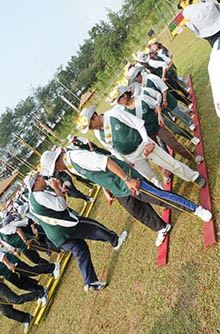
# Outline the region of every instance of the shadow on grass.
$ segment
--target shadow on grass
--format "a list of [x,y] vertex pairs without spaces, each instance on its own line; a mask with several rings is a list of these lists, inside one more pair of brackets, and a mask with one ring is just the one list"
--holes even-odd
[[[114,252],[110,262],[109,267],[107,274],[107,281],[109,285],[114,273],[115,269],[117,265],[118,259],[120,254],[120,250],[119,252]],[[123,231],[125,231],[125,229],[128,233],[128,238],[129,236],[129,234],[133,226],[134,222],[133,218],[131,217],[129,217],[126,221],[124,227],[123,226]]]
[[198,290],[199,283],[197,280],[197,268],[196,264],[192,261],[187,263],[182,269],[179,276],[179,285],[180,287],[176,299],[176,301],[170,312],[163,314],[160,319],[155,322],[152,329],[148,334],[163,334],[167,333],[172,334],[186,334],[190,333],[197,334],[201,334],[201,326],[199,314],[194,310],[194,306]]

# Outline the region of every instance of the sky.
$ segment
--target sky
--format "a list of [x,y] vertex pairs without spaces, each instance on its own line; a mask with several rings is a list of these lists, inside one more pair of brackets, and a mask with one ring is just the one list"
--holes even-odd
[[88,36],[87,32],[97,23],[101,20],[107,20],[106,16],[107,12],[106,8],[116,11],[120,10],[124,0],[14,0],[0,0],[0,41],[1,45],[0,60],[0,114],[6,110],[6,107],[13,109],[20,101],[32,94],[34,88],[45,85],[51,79],[60,65],[66,65],[71,56],[76,54],[79,47]]

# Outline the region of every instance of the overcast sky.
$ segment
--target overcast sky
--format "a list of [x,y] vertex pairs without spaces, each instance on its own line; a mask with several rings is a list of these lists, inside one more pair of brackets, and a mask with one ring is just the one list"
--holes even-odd
[[6,107],[14,108],[19,101],[26,98],[31,92],[31,87],[35,88],[40,85],[45,85],[52,77],[56,70],[61,64],[66,65],[71,56],[75,54],[79,47],[88,36],[87,32],[91,29],[93,25],[101,20],[106,20],[106,7],[116,11],[120,10],[123,0],[14,0],[1,0],[0,5],[0,39],[1,43],[0,64],[0,113],[4,112]]

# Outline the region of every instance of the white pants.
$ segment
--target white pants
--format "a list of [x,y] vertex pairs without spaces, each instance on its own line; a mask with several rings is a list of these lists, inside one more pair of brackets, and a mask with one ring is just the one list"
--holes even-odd
[[162,189],[163,189],[163,184],[159,179],[156,173],[152,167],[151,167],[147,161],[146,157],[143,155],[144,147],[145,146],[144,143],[141,143],[138,147],[136,151],[131,153],[131,154],[125,156],[127,161],[134,163],[134,168],[142,175],[148,180],[158,187]]
[[210,55],[210,60],[208,65],[208,69],[213,98],[214,104],[218,117],[220,117],[220,40],[218,39],[214,44],[212,51]]
[[197,171],[194,171],[186,165],[175,159],[158,145],[156,143],[153,151],[149,154],[147,158],[144,155],[144,150],[145,144],[141,143],[136,151],[126,156],[128,160],[134,163],[134,168],[138,170],[143,176],[156,185],[154,181],[158,179],[154,171],[150,166],[147,161],[148,160],[168,170],[177,176],[186,181],[194,181],[198,178],[199,174]]

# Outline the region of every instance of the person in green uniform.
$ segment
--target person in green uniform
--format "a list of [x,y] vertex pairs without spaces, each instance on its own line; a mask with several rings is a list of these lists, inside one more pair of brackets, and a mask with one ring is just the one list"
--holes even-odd
[[45,191],[46,183],[44,178],[37,171],[33,176],[29,175],[25,181],[29,189],[29,196],[30,210],[33,215],[37,217],[38,221],[42,227],[48,239],[57,246],[67,251],[71,251],[78,261],[79,267],[84,280],[84,290],[89,291],[100,290],[106,287],[107,282],[99,282],[92,263],[89,249],[84,239],[96,240],[110,243],[116,252],[119,250],[127,237],[127,231],[122,232],[122,234],[118,235],[93,219],[81,216],[71,210],[68,206],[64,198],[64,194],[61,192],[59,180],[54,178],[50,179],[50,186],[54,191],[54,193],[49,193]]
[[135,169],[125,162],[114,157],[110,158],[101,154],[96,153],[83,150],[79,150],[64,152],[59,148],[57,152],[47,151],[42,154],[41,159],[41,173],[48,176],[53,175],[54,170],[68,170],[72,173],[77,172],[91,180],[106,189],[105,193],[109,199],[116,197],[120,203],[132,216],[151,229],[157,232],[156,246],[161,245],[171,226],[165,223],[154,210],[149,203],[151,203],[166,207],[176,208],[188,212],[190,212],[208,221],[212,218],[211,213],[200,206],[180,196],[173,193],[161,190],[148,181]]

